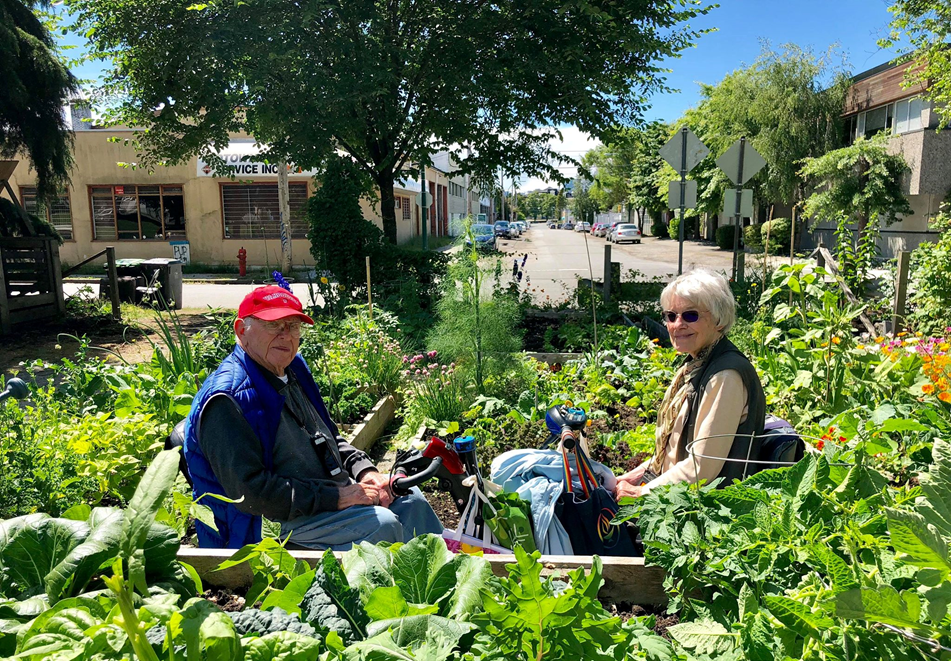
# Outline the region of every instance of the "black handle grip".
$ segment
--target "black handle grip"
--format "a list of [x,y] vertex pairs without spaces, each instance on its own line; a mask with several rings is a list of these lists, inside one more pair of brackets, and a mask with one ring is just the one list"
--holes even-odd
[[410,489],[423,483],[434,477],[441,467],[443,462],[442,457],[436,457],[432,461],[429,467],[412,476],[406,476],[394,478],[391,483],[391,489],[395,495],[406,495],[410,493]]
[[29,396],[29,389],[27,385],[22,379],[17,378],[13,378],[7,381],[5,389],[0,394],[0,403],[11,396],[16,399],[23,399]]

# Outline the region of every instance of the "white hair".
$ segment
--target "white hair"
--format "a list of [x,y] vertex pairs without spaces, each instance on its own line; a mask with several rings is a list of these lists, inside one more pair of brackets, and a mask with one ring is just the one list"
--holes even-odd
[[702,268],[698,268],[682,274],[666,286],[660,296],[661,307],[666,310],[672,298],[676,296],[709,311],[724,336],[728,333],[736,319],[735,298],[727,280],[722,274]]

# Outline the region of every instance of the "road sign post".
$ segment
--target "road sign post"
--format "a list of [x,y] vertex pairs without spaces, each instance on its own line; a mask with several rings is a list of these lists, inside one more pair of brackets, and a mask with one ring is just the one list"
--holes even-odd
[[[688,127],[683,127],[660,149],[660,155],[680,174],[679,193],[675,198],[671,199],[669,193],[669,203],[672,209],[680,208],[680,220],[678,230],[679,253],[678,258],[678,275],[682,274],[684,231],[684,217],[686,208],[696,206],[696,182],[687,182],[685,175],[709,154],[709,150]],[[693,184],[693,204],[688,205],[688,183]],[[677,182],[672,182],[671,187],[672,191]],[[678,206],[674,206],[675,199],[679,201]]]
[[744,184],[766,165],[765,159],[747,142],[746,137],[742,137],[717,159],[717,164],[728,176],[736,186],[735,191],[734,216],[735,222],[732,276],[735,281],[742,277],[738,262],[739,244],[739,236],[743,229],[742,217],[742,204],[748,192],[743,189]]
[[428,206],[425,202],[427,196],[425,170],[425,165],[421,163],[421,191],[420,196],[422,241],[422,248],[424,251],[428,250],[428,238],[427,234],[428,216],[427,210]]

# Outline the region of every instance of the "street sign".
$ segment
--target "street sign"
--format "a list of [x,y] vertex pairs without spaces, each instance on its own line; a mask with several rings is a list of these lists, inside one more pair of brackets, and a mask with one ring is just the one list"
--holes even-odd
[[[723,217],[728,218],[732,218],[736,212],[736,197],[737,193],[736,189],[729,188],[724,191]],[[740,218],[753,217],[753,197],[752,190],[743,190],[742,193],[740,208]]]
[[[677,131],[665,145],[661,148],[659,153],[679,174],[682,170],[688,172],[692,169],[709,154],[709,150],[702,142],[690,129],[686,128]],[[684,140],[686,140],[686,152],[684,152]]]
[[693,180],[687,180],[683,182],[679,181],[673,181],[669,183],[668,196],[669,200],[668,205],[671,210],[676,210],[680,208],[681,190],[682,184],[685,188],[684,203],[684,209],[690,209],[695,208],[697,204],[697,195],[698,191],[697,182]]
[[422,194],[416,195],[414,199],[416,204],[426,208],[430,207],[432,203],[432,195],[428,192],[423,192]]
[[[753,147],[749,142],[742,138],[734,143],[731,147],[716,160],[718,167],[727,174],[731,181],[737,186],[742,186],[766,165],[766,161]],[[741,161],[741,151],[742,153],[742,164]],[[742,180],[740,175],[742,171]]]

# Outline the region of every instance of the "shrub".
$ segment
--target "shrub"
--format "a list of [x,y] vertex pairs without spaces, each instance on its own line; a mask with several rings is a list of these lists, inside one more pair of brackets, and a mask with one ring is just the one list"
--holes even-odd
[[651,215],[651,234],[656,237],[661,238],[669,238],[669,231],[667,226],[663,219],[661,214],[657,213]]
[[765,245],[768,232],[769,234],[769,249],[771,254],[777,254],[783,251],[788,252],[790,246],[792,225],[790,218],[777,218],[761,225],[760,235],[761,237],[761,245]]
[[743,237],[743,243],[746,247],[757,249],[763,247],[763,242],[761,238],[760,230],[765,225],[754,223],[744,228]]
[[[668,231],[669,237],[675,240],[679,240],[679,234],[680,220],[679,216],[674,216],[676,217],[671,218],[669,222]],[[686,233],[687,227],[685,224],[685,240],[687,237]]]
[[716,242],[719,248],[723,250],[732,250],[734,246],[734,240],[735,226],[728,225],[719,227],[716,232]]
[[910,301],[913,310],[909,319],[916,329],[929,334],[943,334],[948,324],[948,310],[951,306],[951,216],[944,209],[932,222],[933,227],[942,232],[937,243],[924,242],[913,251],[911,259],[911,288],[913,292]]

